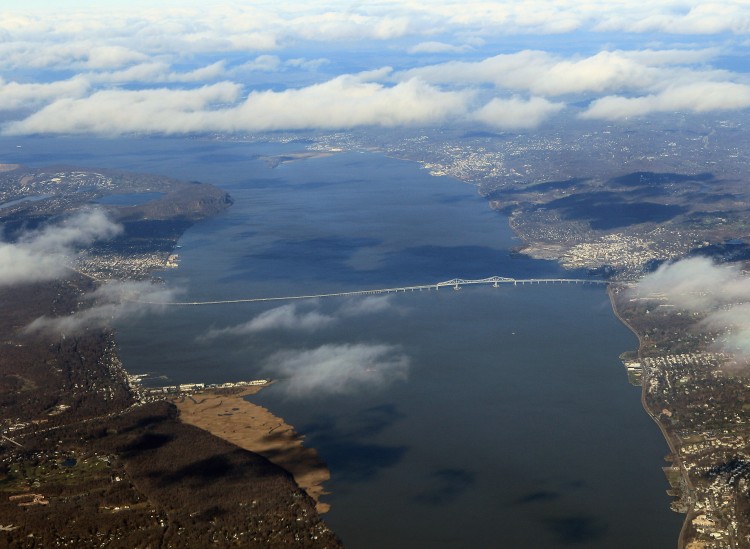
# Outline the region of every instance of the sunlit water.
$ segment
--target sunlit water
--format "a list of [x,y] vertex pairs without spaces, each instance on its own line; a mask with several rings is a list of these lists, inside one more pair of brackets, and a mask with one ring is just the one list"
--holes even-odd
[[[668,511],[667,483],[661,471],[667,446],[640,406],[639,390],[629,386],[617,355],[636,346],[635,338],[615,320],[602,287],[561,286],[481,287],[393,295],[364,312],[361,299],[329,299],[296,304],[295,315],[314,314],[326,320],[303,327],[204,337],[207,333],[245,323],[280,304],[252,304],[174,308],[119,325],[119,340],[126,367],[133,373],[149,372],[176,382],[218,382],[274,376],[278,351],[299,352],[324,346],[341,351],[347,345],[384,346],[410,364],[407,379],[400,379],[401,368],[365,389],[344,383],[342,393],[332,394],[336,379],[301,396],[289,396],[290,382],[283,379],[254,399],[295,426],[318,451],[331,470],[328,522],[350,548],[415,547],[674,547],[682,517]],[[191,228],[180,241],[181,268],[162,274],[170,287],[179,287],[188,301],[329,292],[428,283],[454,278],[569,276],[552,263],[510,256],[507,251],[516,244],[504,217],[491,210],[472,187],[449,178],[432,178],[416,165],[373,154],[344,154],[269,167],[255,156],[302,148],[298,145],[255,145],[175,140],[0,139],[5,161],[40,165],[53,162],[129,169],[215,183],[230,191],[236,203],[225,213]]]

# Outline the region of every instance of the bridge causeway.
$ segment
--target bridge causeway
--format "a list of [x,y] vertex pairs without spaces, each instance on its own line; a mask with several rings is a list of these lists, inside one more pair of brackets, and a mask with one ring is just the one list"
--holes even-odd
[[451,288],[455,290],[460,290],[462,286],[477,285],[490,285],[497,287],[504,285],[562,284],[605,285],[609,282],[603,280],[566,278],[541,278],[519,279],[496,276],[482,279],[462,279],[456,278],[446,281],[428,284],[410,286],[360,290],[343,292],[287,296],[250,298],[230,300],[169,302],[137,301],[141,303],[158,305],[183,306],[217,305],[228,304],[301,300],[307,299],[376,295],[414,291],[437,291],[443,288]]

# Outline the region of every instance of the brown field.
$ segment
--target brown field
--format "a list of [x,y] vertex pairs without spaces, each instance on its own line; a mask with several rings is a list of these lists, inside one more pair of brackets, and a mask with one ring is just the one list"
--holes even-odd
[[316,508],[319,513],[325,513],[329,508],[328,504],[320,502],[320,497],[326,493],[322,484],[330,478],[330,473],[314,449],[302,447],[302,437],[295,432],[293,428],[261,406],[250,403],[243,397],[258,392],[261,387],[250,387],[232,395],[224,391],[205,391],[186,397],[181,397],[174,400],[183,422],[205,430],[239,447],[261,455],[290,473],[301,488],[316,501]]

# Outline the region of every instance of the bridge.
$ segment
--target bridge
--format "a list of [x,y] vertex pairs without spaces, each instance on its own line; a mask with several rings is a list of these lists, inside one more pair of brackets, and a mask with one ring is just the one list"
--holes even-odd
[[159,305],[182,306],[216,305],[229,304],[286,301],[322,298],[361,296],[420,291],[437,291],[443,288],[451,288],[459,291],[463,286],[478,285],[491,285],[496,288],[502,285],[565,284],[600,285],[607,285],[608,281],[592,279],[560,278],[540,278],[518,279],[506,277],[493,276],[485,279],[464,279],[456,278],[446,281],[428,284],[399,287],[360,290],[343,292],[271,297],[261,297],[229,300],[170,302],[137,301],[141,303]]

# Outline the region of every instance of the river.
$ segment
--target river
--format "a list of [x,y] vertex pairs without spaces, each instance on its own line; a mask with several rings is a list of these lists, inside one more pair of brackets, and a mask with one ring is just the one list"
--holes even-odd
[[[253,399],[295,426],[331,469],[328,522],[349,548],[416,547],[674,547],[683,517],[670,511],[662,467],[667,445],[640,405],[639,389],[630,387],[617,355],[638,345],[633,335],[615,319],[603,287],[562,286],[482,287],[399,294],[381,298],[330,298],[283,307],[278,303],[174,308],[118,325],[118,340],[126,368],[133,373],[149,372],[175,382],[219,382],[273,376],[281,380]],[[319,293],[430,283],[454,277],[570,277],[554,263],[510,255],[509,250],[517,244],[504,217],[490,209],[473,187],[448,177],[432,177],[417,165],[370,153],[345,153],[270,166],[258,156],[301,150],[302,146],[172,139],[120,139],[116,140],[3,138],[4,161],[40,165],[56,162],[144,171],[217,184],[232,194],[236,204],[225,213],[190,228],[180,241],[180,267],[162,274],[189,301]],[[305,371],[304,359],[321,364],[314,372]]]

